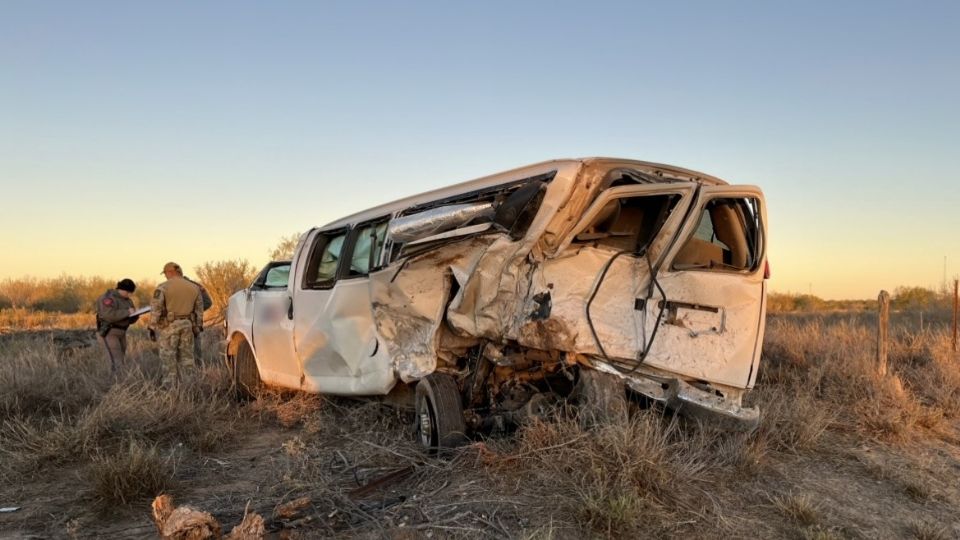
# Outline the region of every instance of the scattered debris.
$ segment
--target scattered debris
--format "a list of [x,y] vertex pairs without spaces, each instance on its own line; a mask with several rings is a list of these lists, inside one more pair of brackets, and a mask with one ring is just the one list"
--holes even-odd
[[264,519],[258,513],[249,511],[249,501],[244,512],[244,516],[241,522],[231,530],[224,540],[259,540],[263,538],[265,534],[265,526]]
[[249,511],[249,502],[245,508],[243,520],[224,537],[222,533],[221,525],[210,513],[188,506],[175,507],[172,496],[164,494],[157,497],[152,504],[152,514],[159,536],[164,540],[203,540],[224,538],[228,540],[258,540],[263,538],[265,534],[265,526],[263,518],[257,513]]
[[380,490],[382,490],[407,478],[415,471],[412,465],[388,473],[380,477],[370,481],[365,485],[351,491],[348,495],[353,499],[361,499]]
[[173,498],[169,495],[163,494],[154,499],[152,506],[153,519],[160,537],[165,540],[203,540],[222,537],[221,527],[218,521],[209,513],[187,506],[174,507]]
[[312,502],[309,497],[302,497],[279,505],[274,512],[274,518],[280,520],[289,520],[297,518],[301,516],[304,510],[310,506]]
[[21,507],[3,507],[1,508],[0,509],[0,513],[10,513],[15,512],[21,509]]

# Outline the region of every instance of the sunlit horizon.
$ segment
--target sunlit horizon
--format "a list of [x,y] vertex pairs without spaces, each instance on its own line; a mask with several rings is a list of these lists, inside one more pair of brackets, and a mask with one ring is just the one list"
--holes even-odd
[[673,164],[764,189],[769,208],[770,290],[836,299],[875,298],[879,290],[909,285],[937,289],[960,273],[960,194],[955,177],[960,126],[959,5],[859,3],[642,5],[612,2],[583,7],[559,4],[340,6],[296,2],[279,6],[221,2],[177,6],[103,2],[20,2],[6,5],[0,24],[0,184],[5,198],[0,220],[0,279],[68,275],[157,281],[164,262],[175,260],[189,272],[205,262],[243,258],[258,268],[281,238],[384,202],[546,159],[605,155]]

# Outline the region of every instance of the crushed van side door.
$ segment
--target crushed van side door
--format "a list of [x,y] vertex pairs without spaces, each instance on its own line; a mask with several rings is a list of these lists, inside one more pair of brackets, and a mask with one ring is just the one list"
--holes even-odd
[[548,350],[557,349],[630,362],[639,357],[645,346],[644,335],[638,331],[643,313],[637,309],[645,302],[652,263],[667,246],[674,233],[683,223],[683,217],[692,201],[697,184],[688,181],[665,184],[639,185],[610,188],[600,194],[560,246],[557,256],[544,261],[535,268],[530,297],[549,298],[551,306],[549,316],[538,321],[536,310],[526,310],[532,314],[519,329],[518,340],[522,345]]
[[750,186],[702,186],[699,191],[694,212],[685,224],[678,240],[666,256],[658,277],[658,288],[663,293],[646,304],[646,324],[639,331],[648,336],[658,332],[645,361],[646,365],[709,383],[743,389],[753,386],[762,338],[765,302],[764,268],[766,211],[762,193],[758,188]]

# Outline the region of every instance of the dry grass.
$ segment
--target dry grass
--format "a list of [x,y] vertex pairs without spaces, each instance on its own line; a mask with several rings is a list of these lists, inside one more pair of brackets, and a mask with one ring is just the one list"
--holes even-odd
[[953,537],[949,530],[941,524],[923,520],[913,520],[909,525],[909,533],[917,540],[947,540]]
[[772,504],[780,513],[793,522],[803,526],[808,526],[816,524],[820,517],[821,512],[819,506],[809,494],[796,495],[794,494],[785,494],[787,495],[774,496],[770,499]]
[[156,478],[169,473],[169,467],[162,467],[157,452],[182,446],[193,452],[208,452],[220,447],[235,434],[237,412],[229,397],[229,378],[220,367],[208,367],[196,379],[175,392],[159,387],[156,377],[156,357],[145,343],[135,344],[130,352],[131,368],[117,380],[112,378],[98,348],[92,347],[66,359],[58,355],[54,342],[27,340],[23,345],[8,346],[0,371],[0,473],[7,481],[22,481],[50,469],[70,464],[92,464],[90,477],[95,493],[106,500],[124,500],[138,489],[166,485]]
[[587,431],[576,418],[559,418],[531,423],[518,432],[516,449],[488,462],[502,474],[516,474],[517,470],[524,471],[525,482],[548,498],[545,503],[571,517],[591,535],[657,535],[675,531],[679,524],[710,517],[709,499],[703,497],[703,490],[723,476],[724,454],[716,449],[723,439],[720,434],[692,427],[686,428],[655,411],[642,411],[623,423],[606,423]]
[[90,313],[64,313],[57,311],[41,311],[24,308],[9,308],[0,310],[0,332],[29,329],[33,330],[40,329],[92,329],[95,325],[95,316]]
[[875,330],[868,326],[842,320],[829,324],[818,318],[797,323],[783,316],[769,320],[759,387],[754,399],[767,405],[768,416],[780,417],[776,431],[787,436],[783,443],[788,448],[809,449],[826,427],[834,426],[842,430],[853,429],[867,437],[894,442],[905,442],[916,433],[939,428],[945,419],[956,418],[960,403],[960,375],[945,332],[916,334],[905,330],[895,333],[889,363],[890,375],[883,377],[878,374],[875,363]]
[[175,469],[174,463],[175,459],[174,455],[161,456],[159,448],[155,445],[148,446],[132,438],[128,445],[119,447],[112,453],[95,455],[88,470],[89,482],[92,486],[93,492],[100,502],[107,504],[126,504],[130,501],[155,497],[172,486]]
[[[184,479],[206,474],[209,501],[227,501],[238,518],[248,498],[264,516],[280,503],[309,496],[314,517],[306,537],[468,537],[483,536],[528,538],[761,536],[829,539],[852,536],[946,538],[949,530],[933,526],[937,513],[922,514],[926,508],[950,508],[950,471],[914,452],[919,444],[943,436],[957,417],[960,370],[943,333],[896,331],[891,350],[890,377],[879,377],[873,367],[873,329],[854,321],[771,317],[759,383],[748,400],[762,409],[761,426],[750,434],[726,433],[655,410],[635,410],[628,420],[584,428],[573,413],[561,408],[554,417],[529,423],[509,437],[482,440],[438,457],[426,458],[415,443],[408,414],[370,401],[358,402],[291,392],[265,392],[258,401],[239,408],[229,400],[226,376],[214,366],[178,396],[156,387],[151,364],[157,360],[149,344],[137,341],[133,353],[139,367],[119,381],[111,381],[96,347],[64,357],[53,343],[19,342],[6,345],[0,365],[0,472],[10,484],[26,483],[45,473],[80,470],[90,493],[103,501],[128,505],[165,489],[184,489]],[[863,491],[886,497],[886,507],[901,513],[900,517],[872,516],[848,530],[844,514],[860,503],[844,496]],[[247,457],[224,455],[245,417],[259,420],[261,429],[236,440],[238,447],[268,431],[255,465]],[[844,469],[836,484],[863,477],[851,490],[821,493],[802,481],[810,464],[812,476]],[[222,494],[216,490],[221,474],[256,483],[256,492]],[[887,520],[872,530],[870,520]],[[817,487],[831,481],[817,475]],[[861,447],[878,449],[863,457]],[[209,460],[202,455],[220,450]]]

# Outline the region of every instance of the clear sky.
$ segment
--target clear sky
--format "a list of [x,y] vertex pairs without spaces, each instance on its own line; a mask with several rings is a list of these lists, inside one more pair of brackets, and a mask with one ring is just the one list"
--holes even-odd
[[946,257],[948,275],[960,274],[960,2],[435,2],[130,2],[11,0],[0,5],[0,277],[76,274],[155,279],[165,261],[174,259],[189,269],[205,261],[244,257],[259,266],[280,237],[401,196],[549,158],[608,155],[677,164],[764,189],[768,200],[773,289],[838,298],[870,297],[896,285],[940,286]]

